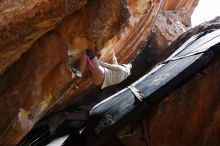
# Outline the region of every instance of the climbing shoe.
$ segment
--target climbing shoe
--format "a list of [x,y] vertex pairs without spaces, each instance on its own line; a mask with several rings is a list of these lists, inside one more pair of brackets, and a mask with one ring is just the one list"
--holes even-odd
[[81,78],[82,77],[82,73],[78,70],[75,68],[71,66],[72,67],[70,67],[72,72],[74,72],[72,73],[76,75],[76,76]]

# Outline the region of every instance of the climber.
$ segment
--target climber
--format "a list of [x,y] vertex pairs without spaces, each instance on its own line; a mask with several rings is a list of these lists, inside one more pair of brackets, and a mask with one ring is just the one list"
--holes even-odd
[[111,85],[117,84],[121,82],[127,78],[130,74],[130,69],[131,71],[132,65],[130,64],[123,64],[119,65],[115,56],[114,51],[113,52],[113,64],[109,64],[101,61],[97,58],[97,56],[94,51],[90,50],[91,49],[86,49],[83,53],[79,60],[79,65],[77,70],[75,67],[71,66],[72,72],[78,77],[82,77],[82,73],[87,65],[91,73],[91,79],[94,85],[101,86],[101,90],[102,89]]

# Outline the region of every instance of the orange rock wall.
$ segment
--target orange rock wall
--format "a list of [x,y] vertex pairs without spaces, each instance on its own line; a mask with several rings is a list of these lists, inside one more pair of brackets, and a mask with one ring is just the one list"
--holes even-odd
[[[66,64],[70,54],[75,60],[79,57],[81,52],[88,46],[101,54],[101,59],[108,61],[111,60],[110,52],[113,46],[120,62],[125,62],[132,58],[139,47],[140,42],[147,39],[152,25],[161,5],[161,1],[151,1],[141,0],[137,1],[115,0],[93,0],[86,3],[85,1],[73,1],[70,8],[68,1],[42,1],[45,11],[38,12],[41,1],[33,1],[32,5],[37,14],[41,14],[40,19],[33,13],[32,19],[26,18],[30,13],[27,8],[31,4],[26,4],[25,1],[10,1],[2,7],[2,11],[6,12],[7,7],[9,12],[15,9],[14,17],[17,13],[22,12],[21,17],[19,22],[15,21],[14,18],[6,18],[10,22],[6,25],[9,33],[3,30],[1,35],[12,36],[8,41],[4,36],[5,42],[0,46],[6,46],[1,48],[2,63],[0,81],[0,113],[2,116],[0,123],[0,140],[0,145],[14,145],[26,134],[39,119],[48,112],[50,113],[62,109],[74,101],[74,97],[89,88],[91,85],[87,72],[82,80],[76,80],[79,84],[79,90],[75,89],[71,83],[73,79],[70,70]],[[16,24],[20,28],[14,28],[11,22]],[[18,9],[21,5],[25,6],[22,10]],[[18,32],[13,34],[13,28]],[[70,15],[67,15],[71,12],[75,12]],[[49,32],[52,28],[56,28]],[[34,19],[36,19],[36,25]]]
[[[80,80],[72,78],[71,72],[66,64],[69,60],[71,55],[73,63],[77,59],[85,48],[89,47],[96,51],[103,61],[111,62],[113,48],[120,63],[126,63],[132,58],[143,45],[143,41],[146,41],[150,35],[161,7],[165,7],[162,0],[92,0],[88,1],[84,0],[35,0],[27,1],[23,0],[19,1],[15,0],[4,0],[0,2],[0,86],[0,113],[1,117],[0,122],[0,145],[14,145],[32,128],[35,123],[47,113],[51,113],[64,108],[76,100],[79,95],[91,88],[91,83],[88,72],[85,72],[84,77]],[[79,90],[72,85],[74,79],[79,85]],[[189,5],[188,8],[194,9],[194,5]]]
[[20,56],[32,46],[34,42],[44,34],[49,31],[55,28],[58,23],[67,15],[79,9],[86,4],[86,0],[72,0],[74,1],[66,0],[48,0],[50,1],[42,0],[29,0],[31,1],[22,0],[18,1],[14,0],[4,0],[0,2],[0,63],[0,75],[11,65],[20,58]]

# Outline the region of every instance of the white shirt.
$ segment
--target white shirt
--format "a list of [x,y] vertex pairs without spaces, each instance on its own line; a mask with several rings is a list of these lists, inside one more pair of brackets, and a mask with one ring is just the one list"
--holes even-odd
[[104,73],[105,75],[103,83],[101,87],[102,89],[109,86],[116,84],[117,84],[123,81],[130,75],[130,71],[132,67],[132,65],[130,64],[124,64],[120,65],[116,64],[110,64],[100,61],[100,63],[104,68]]

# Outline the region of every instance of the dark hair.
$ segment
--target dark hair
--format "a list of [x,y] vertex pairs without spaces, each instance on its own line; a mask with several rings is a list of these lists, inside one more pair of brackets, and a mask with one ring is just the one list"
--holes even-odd
[[95,57],[97,56],[95,52],[90,49],[86,49],[86,54],[89,58],[91,60]]

